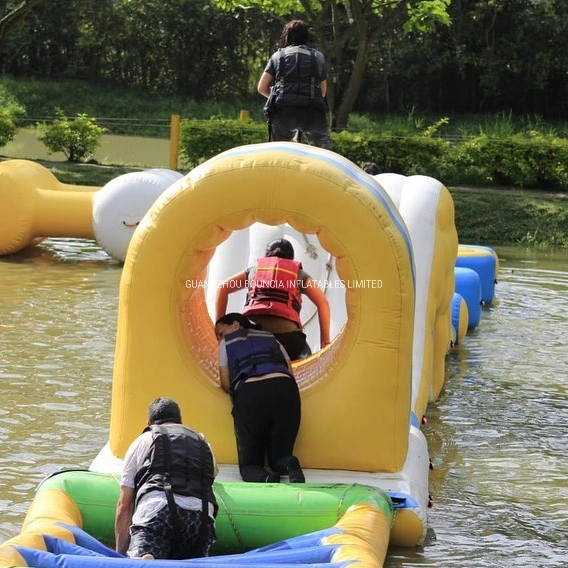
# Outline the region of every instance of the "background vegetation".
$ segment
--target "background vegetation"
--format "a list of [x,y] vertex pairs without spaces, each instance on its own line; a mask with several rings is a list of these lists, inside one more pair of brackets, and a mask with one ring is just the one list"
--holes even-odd
[[[17,129],[53,122],[58,108],[68,117],[86,114],[111,133],[168,138],[171,114],[180,114],[185,122],[181,149],[188,168],[229,145],[265,140],[266,129],[255,84],[286,20],[303,16],[313,29],[313,44],[326,53],[330,83],[330,102],[335,148],[353,161],[374,160],[388,171],[429,174],[449,185],[508,185],[541,189],[567,190],[568,41],[568,2],[561,0],[271,0],[8,0],[0,3],[0,147]],[[475,242],[546,242],[563,246],[566,216],[562,197],[545,198],[549,206],[536,206],[533,195],[503,193],[497,202],[480,191],[454,194],[461,238]],[[63,173],[97,184],[94,166],[84,166],[80,173]],[[240,109],[250,110],[251,123],[236,122]],[[112,176],[125,167],[98,169]],[[510,196],[514,209],[503,206]]]
[[[563,0],[238,0],[13,0],[0,1],[0,74],[18,78],[82,79],[97,85],[109,84],[202,101],[240,102],[250,97],[269,54],[274,50],[284,21],[294,17],[303,16],[313,29],[313,44],[326,53],[330,80],[330,103],[334,126],[344,129],[352,112],[375,114],[406,114],[412,109],[443,116],[455,114],[510,112],[516,115],[539,115],[549,119],[564,120],[568,109],[568,3]],[[77,111],[92,114],[89,108]],[[133,116],[124,112],[113,116]]]

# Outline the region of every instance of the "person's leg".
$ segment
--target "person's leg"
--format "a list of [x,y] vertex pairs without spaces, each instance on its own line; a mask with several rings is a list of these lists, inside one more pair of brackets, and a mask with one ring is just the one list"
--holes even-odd
[[274,334],[276,338],[283,346],[292,361],[298,360],[306,357],[310,355],[311,351],[307,343],[305,334],[301,331],[292,331],[294,332],[280,333],[276,333]]
[[257,395],[260,390],[256,387],[263,382],[243,384],[233,399],[233,414],[240,474],[244,481],[255,482],[278,482],[280,477],[272,476],[264,467],[269,431],[269,423],[266,408],[258,399]]
[[277,110],[273,115],[270,122],[271,126],[271,141],[297,141],[298,133],[298,129],[296,123],[296,114],[295,109],[288,107],[284,107]]
[[265,381],[269,386],[271,403],[266,402],[272,413],[272,425],[268,450],[268,463],[274,471],[284,474],[288,473],[289,460],[293,455],[294,446],[301,421],[301,401],[298,386],[293,378],[277,378]]
[[147,554],[151,554],[154,558],[159,559],[170,558],[171,554],[171,528],[168,507],[164,506],[156,515],[152,520],[139,524],[132,524],[130,531],[130,541],[128,550],[126,555],[131,558],[140,558]]
[[201,510],[187,510],[177,508],[180,516],[179,534],[176,539],[180,547],[177,559],[184,559],[205,557],[209,555],[210,548],[216,539],[214,521],[208,515],[206,529],[202,532],[202,526],[203,514]]
[[332,150],[333,146],[330,135],[325,112],[313,109],[307,109],[305,119],[305,125],[302,130],[309,144],[319,147]]

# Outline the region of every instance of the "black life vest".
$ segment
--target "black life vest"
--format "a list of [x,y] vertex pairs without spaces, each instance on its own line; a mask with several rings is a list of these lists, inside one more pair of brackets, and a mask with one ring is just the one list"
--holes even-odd
[[274,87],[276,95],[276,108],[289,106],[294,107],[310,107],[325,110],[325,101],[320,88],[322,72],[316,54],[316,50],[305,45],[289,46],[278,50],[278,60],[274,82]]
[[217,508],[216,500],[212,489],[214,478],[214,460],[209,446],[201,435],[191,429],[180,424],[172,423],[149,426],[145,431],[151,430],[152,434],[152,444],[135,479],[136,505],[142,496],[152,491],[160,491],[199,498],[205,502],[213,503],[216,514]]
[[232,333],[225,335],[231,390],[235,393],[245,379],[275,373],[291,376],[286,359],[282,352],[280,345],[272,333],[251,329],[240,329]]

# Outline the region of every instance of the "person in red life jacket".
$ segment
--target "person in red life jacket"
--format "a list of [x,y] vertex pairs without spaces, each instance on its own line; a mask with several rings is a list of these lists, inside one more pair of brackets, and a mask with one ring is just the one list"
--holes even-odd
[[285,25],[279,39],[279,48],[270,58],[258,82],[257,92],[267,98],[264,110],[269,122],[269,135],[271,141],[299,141],[303,133],[309,144],[328,149],[333,149],[327,121],[327,104],[325,98],[327,90],[327,75],[325,57],[321,52],[309,46],[309,28],[303,20],[292,20]]
[[302,264],[294,260],[294,248],[288,240],[281,238],[268,243],[264,257],[257,260],[257,265],[234,275],[224,281],[217,289],[216,302],[216,320],[226,313],[229,294],[248,287],[247,298],[242,313],[254,322],[261,325],[263,330],[273,333],[286,350],[292,361],[302,358],[311,353],[302,329],[300,314],[303,293],[313,302],[317,309],[320,332],[320,347],[324,347],[330,343],[330,308],[326,297],[317,284],[302,268]]
[[148,413],[148,427],[132,442],[125,455],[115,519],[116,551],[131,558],[162,559],[182,559],[208,556],[210,547],[215,541],[215,519],[218,509],[212,486],[218,469],[211,448],[202,435],[182,425],[180,406],[172,399],[161,397],[150,402]]
[[[242,479],[249,482],[280,482],[280,475],[288,475],[291,483],[304,483],[305,479],[298,458],[292,454],[301,419],[301,402],[299,389],[292,371],[290,361],[285,350],[272,333],[258,329],[258,326],[239,313],[230,313],[221,317],[215,324],[215,331],[219,344],[219,367],[221,387],[231,395],[233,405],[232,412],[238,455],[239,469]],[[265,468],[266,461],[270,469]]]

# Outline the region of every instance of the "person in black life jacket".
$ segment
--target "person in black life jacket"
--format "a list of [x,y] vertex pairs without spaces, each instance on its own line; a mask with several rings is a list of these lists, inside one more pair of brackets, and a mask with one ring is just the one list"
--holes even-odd
[[226,313],[229,294],[248,287],[247,300],[241,313],[254,322],[261,325],[263,330],[273,333],[286,350],[291,360],[297,360],[311,353],[302,329],[300,314],[303,293],[316,305],[320,330],[320,348],[324,347],[330,343],[330,308],[326,297],[317,284],[302,268],[302,264],[294,260],[294,248],[287,239],[277,239],[268,244],[264,257],[259,259],[256,265],[232,276],[221,283],[217,290],[216,299],[216,320]]
[[325,98],[327,90],[327,74],[324,54],[309,46],[309,29],[303,20],[294,20],[286,23],[279,40],[279,48],[270,58],[258,82],[257,92],[268,99],[264,109],[269,119],[270,131],[270,140],[275,141],[299,141],[301,134],[305,135],[309,144],[324,148],[333,149],[327,121],[327,104]]
[[[233,406],[232,412],[236,440],[240,475],[244,481],[278,483],[281,475],[288,475],[291,483],[304,483],[305,479],[298,458],[292,454],[301,419],[301,402],[299,390],[286,351],[271,333],[258,329],[258,326],[239,313],[230,313],[221,317],[215,324],[215,333],[219,343],[219,368],[221,387],[231,395]],[[266,461],[270,469],[265,468]]]
[[217,465],[210,446],[202,435],[182,425],[181,412],[178,404],[172,399],[161,397],[152,401],[149,406],[147,428],[132,442],[125,455],[115,519],[115,550],[132,558],[181,559],[208,556],[210,547],[215,541],[215,519],[218,509],[212,486],[217,472]]

